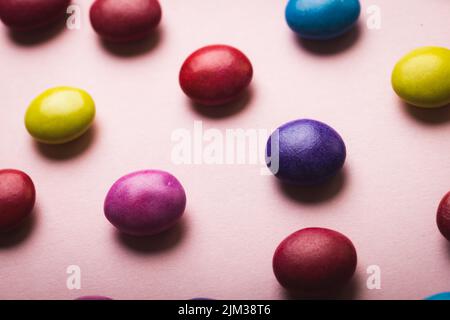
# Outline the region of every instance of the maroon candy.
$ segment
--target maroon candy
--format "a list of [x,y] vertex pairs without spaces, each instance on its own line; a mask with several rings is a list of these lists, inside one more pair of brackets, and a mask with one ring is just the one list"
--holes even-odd
[[179,79],[182,90],[195,102],[203,105],[210,106],[222,105],[231,102],[235,99],[247,88],[251,81],[253,74],[253,69],[250,61],[242,52],[237,49],[230,46],[222,45],[214,45],[204,47],[196,51],[187,58],[182,67],[180,72]]
[[162,14],[161,6],[157,0],[96,0],[90,10],[90,19],[93,27],[98,34],[106,40],[114,42],[125,42],[142,40],[150,35],[160,22]]
[[444,197],[440,203],[437,213],[437,224],[440,231],[445,238],[450,241],[450,192],[448,192]]
[[18,225],[32,212],[35,201],[35,188],[33,183],[29,176],[23,172],[11,169],[4,170],[0,170],[0,232],[8,231]]
[[0,0],[0,19],[9,27],[18,30],[28,30],[40,28],[51,24],[64,17],[71,0]]
[[273,259],[273,269],[276,277],[282,286],[291,291],[307,293],[323,293],[329,290],[338,289],[349,281],[355,272],[357,261],[357,255],[354,247],[351,241],[346,237],[340,233],[329,229],[319,228],[308,228],[296,232],[285,239],[276,250]]

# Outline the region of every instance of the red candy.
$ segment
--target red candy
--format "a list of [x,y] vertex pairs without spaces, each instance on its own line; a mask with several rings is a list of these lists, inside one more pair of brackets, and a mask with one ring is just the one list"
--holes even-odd
[[8,231],[18,225],[30,214],[33,209],[35,201],[35,188],[33,183],[29,176],[23,172],[11,169],[0,170],[0,232]]
[[19,30],[27,30],[40,28],[53,23],[63,18],[71,1],[69,0],[0,0],[0,18],[5,24],[11,28]]
[[440,203],[437,213],[437,224],[440,231],[445,238],[450,241],[450,192],[448,192],[444,197]]
[[319,228],[308,228],[296,232],[285,239],[276,250],[273,259],[273,269],[276,277],[281,285],[287,289],[292,291],[308,293],[321,293],[327,290],[338,289],[349,281],[355,272],[357,261],[357,255],[354,247],[351,241],[346,237],[340,233],[329,229]]
[[224,45],[212,45],[200,49],[196,51],[187,58],[182,67],[180,72],[179,79],[182,90],[195,102],[203,105],[210,106],[222,105],[231,102],[235,99],[247,88],[251,81],[253,74],[253,69],[250,61],[243,53],[235,48]]
[[91,23],[95,31],[104,39],[113,42],[125,42],[142,40],[150,35],[160,22],[162,14],[161,7],[157,0],[96,0],[90,10],[90,17]]

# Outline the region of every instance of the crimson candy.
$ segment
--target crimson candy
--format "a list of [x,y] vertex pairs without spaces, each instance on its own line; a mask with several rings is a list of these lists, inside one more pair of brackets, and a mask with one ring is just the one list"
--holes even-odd
[[441,233],[446,239],[450,241],[450,192],[448,192],[442,199],[438,208],[437,215],[437,224],[439,229]]
[[32,212],[35,202],[35,187],[30,177],[22,171],[11,169],[7,169],[3,170],[0,170],[0,231],[3,232],[8,231],[21,223]]
[[233,47],[225,45],[212,45],[201,48],[190,55],[183,64],[179,76],[180,85],[185,94],[190,97],[193,101],[202,105],[211,106],[223,105],[233,101],[244,92],[249,85],[253,76],[253,70],[252,65],[248,58],[240,51]]

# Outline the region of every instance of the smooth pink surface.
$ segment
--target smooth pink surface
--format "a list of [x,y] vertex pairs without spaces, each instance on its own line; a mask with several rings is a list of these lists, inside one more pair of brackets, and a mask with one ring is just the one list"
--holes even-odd
[[[91,28],[88,17],[89,1],[80,1],[83,13],[82,29],[78,31],[63,30],[44,41],[34,44],[9,34],[6,28],[0,27],[0,93],[0,166],[20,169],[32,176],[38,194],[35,221],[14,238],[0,240],[0,299],[71,299],[85,295],[104,295],[117,299],[189,299],[200,295],[220,299],[275,299],[288,297],[272,274],[272,254],[281,240],[298,229],[314,226],[331,228],[347,235],[359,250],[355,289],[346,296],[358,299],[417,299],[450,289],[450,246],[436,228],[435,215],[439,202],[450,186],[450,110],[421,110],[405,106],[396,96],[390,87],[390,74],[396,61],[412,49],[425,45],[450,46],[449,0],[384,0],[362,1],[363,12],[373,3],[382,9],[382,30],[368,30],[365,24],[368,14],[362,14],[359,31],[329,44],[299,43],[284,21],[284,1],[172,0],[161,1],[164,13],[158,40],[147,44],[148,51],[130,56],[115,47],[105,47]],[[347,144],[348,156],[343,176],[317,192],[292,196],[292,190],[283,190],[273,176],[260,175],[260,166],[242,165],[176,165],[171,162],[171,133],[178,128],[192,129],[194,120],[202,120],[205,128],[260,128],[269,130],[296,118],[312,118],[326,122],[340,132]],[[103,216],[102,205],[108,189],[117,178],[129,172],[148,168],[168,170],[183,182],[189,201],[182,225],[149,245],[121,237]],[[239,48],[251,59],[255,73],[246,107],[234,114],[217,117],[221,112],[202,111],[193,107],[179,87],[178,73],[184,59],[197,48],[212,43],[226,43]],[[67,146],[56,147],[38,146],[26,132],[22,119],[28,104],[37,93],[56,85],[69,85],[83,88],[91,93],[97,104],[96,126],[86,136]],[[82,290],[67,290],[66,285],[66,267],[79,264],[82,271]],[[366,290],[366,267],[379,264],[382,272],[381,290]]]

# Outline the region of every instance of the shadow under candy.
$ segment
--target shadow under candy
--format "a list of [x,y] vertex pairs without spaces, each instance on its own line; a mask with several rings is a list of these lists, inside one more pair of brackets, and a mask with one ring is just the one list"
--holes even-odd
[[47,158],[54,160],[59,161],[70,159],[78,156],[83,153],[93,144],[97,137],[97,126],[94,124],[88,131],[78,138],[72,141],[62,144],[47,144],[35,141],[33,141],[35,147],[39,153]]
[[28,47],[29,46],[33,46],[45,43],[60,34],[66,27],[66,16],[49,25],[41,27],[35,30],[28,31],[24,31],[11,29],[7,31],[8,35],[12,42],[20,46]]
[[0,250],[7,248],[14,247],[22,243],[27,239],[28,239],[31,234],[35,228],[38,222],[39,216],[39,209],[36,205],[31,213],[21,224],[6,232],[0,233]]
[[304,39],[295,34],[294,35],[300,47],[316,55],[322,55],[324,56],[337,54],[347,50],[356,44],[358,40],[361,37],[362,29],[358,22],[354,27],[344,34],[332,39],[322,40]]
[[99,41],[102,48],[108,52],[116,56],[124,58],[142,55],[146,53],[150,52],[156,49],[163,39],[163,31],[160,27],[148,35],[145,39],[137,41],[119,43],[121,42],[113,42],[102,39],[99,37]]
[[283,294],[285,299],[290,300],[354,300],[358,296],[364,282],[364,281],[356,271],[351,280],[347,284],[340,288],[336,288],[313,293],[299,292],[293,292],[285,290]]
[[173,227],[159,234],[151,236],[139,237],[128,235],[116,230],[116,239],[120,245],[124,247],[140,254],[154,254],[172,249],[180,243],[185,237],[187,233],[187,222],[184,218]]
[[437,108],[423,108],[414,106],[407,103],[399,99],[398,98],[398,103],[401,110],[409,116],[413,118],[421,123],[428,125],[439,125],[447,123],[450,121],[450,105],[445,106]]
[[320,185],[314,186],[301,186],[285,183],[280,180],[276,179],[277,186],[281,191],[285,195],[289,198],[297,202],[308,204],[315,204],[327,201],[337,196],[345,188],[348,177],[346,166],[339,171],[337,175],[332,178],[324,183]]
[[254,90],[252,86],[248,87],[235,101],[222,105],[218,106],[205,106],[197,103],[193,101],[189,101],[191,109],[197,113],[208,118],[217,119],[229,117],[239,113],[243,111],[251,102],[255,95]]

